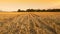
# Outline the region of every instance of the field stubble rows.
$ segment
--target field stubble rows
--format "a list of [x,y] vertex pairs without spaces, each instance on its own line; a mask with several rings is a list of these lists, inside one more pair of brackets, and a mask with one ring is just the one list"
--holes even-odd
[[14,13],[15,14],[12,13],[0,14],[0,34],[60,34],[60,13],[35,13],[31,12],[33,13],[20,13],[22,14],[16,13],[18,14]]

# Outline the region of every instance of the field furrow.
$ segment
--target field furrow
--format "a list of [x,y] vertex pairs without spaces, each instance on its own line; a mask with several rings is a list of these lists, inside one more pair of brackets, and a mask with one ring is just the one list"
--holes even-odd
[[47,12],[24,12],[26,13],[22,12],[20,13],[4,13],[0,14],[0,34],[60,34],[60,13],[59,12],[55,13],[57,12],[49,12],[51,13]]

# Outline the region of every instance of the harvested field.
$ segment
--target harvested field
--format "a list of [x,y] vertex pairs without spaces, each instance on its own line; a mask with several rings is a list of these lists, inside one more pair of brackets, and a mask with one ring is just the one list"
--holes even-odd
[[60,12],[0,12],[0,34],[60,34]]

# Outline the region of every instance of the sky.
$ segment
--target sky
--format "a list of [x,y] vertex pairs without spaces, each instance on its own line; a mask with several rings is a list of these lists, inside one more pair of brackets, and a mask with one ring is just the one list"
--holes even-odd
[[56,8],[60,8],[60,0],[0,0],[0,10],[7,11],[15,11],[19,9],[23,10],[30,9],[51,9]]

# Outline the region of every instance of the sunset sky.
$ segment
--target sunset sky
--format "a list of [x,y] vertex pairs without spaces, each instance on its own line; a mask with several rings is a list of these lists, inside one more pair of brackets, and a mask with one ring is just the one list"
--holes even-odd
[[29,8],[36,9],[47,9],[52,8],[50,9],[55,8],[60,8],[60,0],[0,0],[0,10],[9,11],[17,11],[15,10],[20,9],[25,10]]

